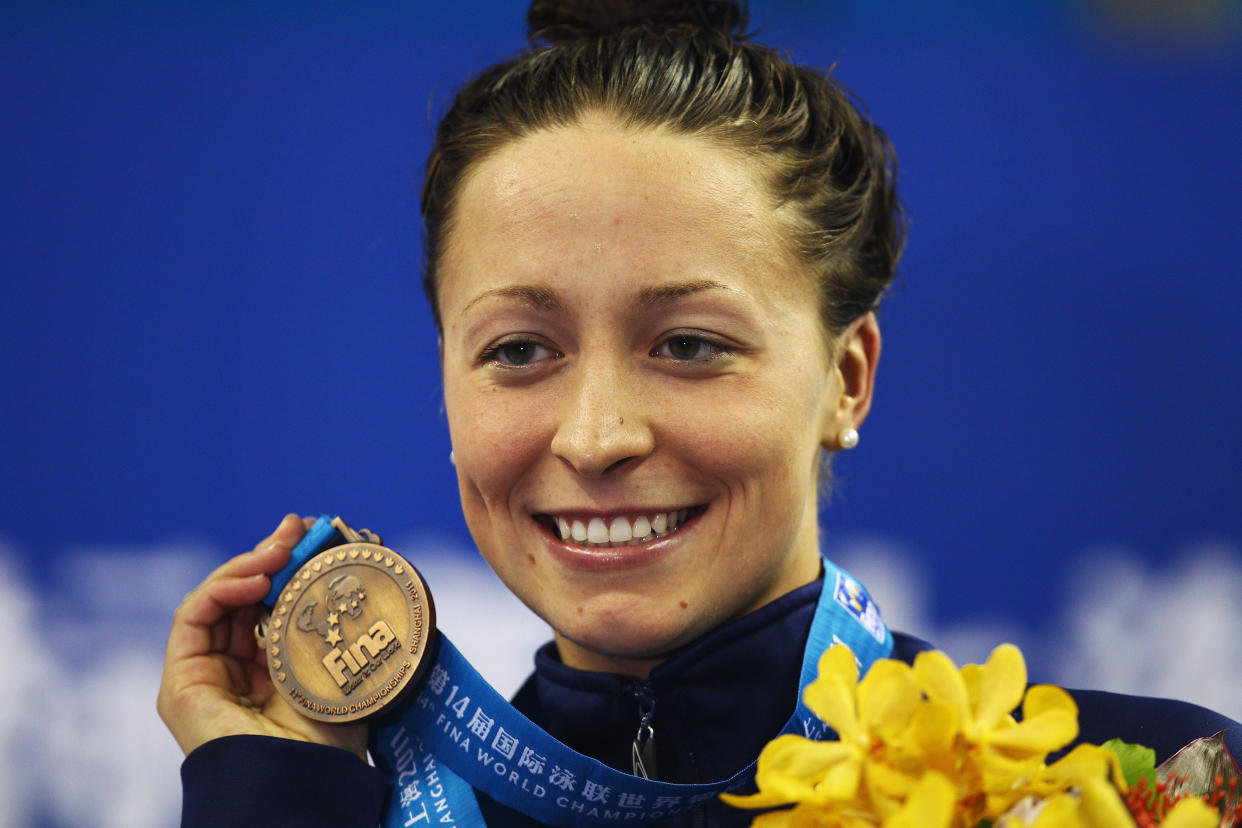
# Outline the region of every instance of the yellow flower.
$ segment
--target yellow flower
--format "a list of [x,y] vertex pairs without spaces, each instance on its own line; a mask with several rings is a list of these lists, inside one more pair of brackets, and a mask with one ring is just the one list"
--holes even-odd
[[1116,788],[1103,779],[1097,778],[1084,781],[1080,788],[1080,809],[1085,819],[1085,825],[1095,828],[1132,828],[1134,823],[1129,811],[1121,799]]
[[[914,674],[919,687],[931,701],[945,705],[954,711],[961,733],[969,742],[1010,758],[1041,756],[1066,745],[1077,735],[1077,708],[1070,695],[1060,688],[1044,685],[1028,688],[1025,664],[1019,649],[1010,644],[1002,644],[993,651],[985,665],[966,665],[959,671],[944,653],[936,651],[921,652],[914,661]],[[1023,720],[1017,723],[1010,713],[1023,703]]]
[[[836,644],[820,657],[818,678],[805,689],[804,698],[808,707],[838,734],[838,741],[813,742],[797,735],[781,735],[766,746],[758,759],[756,782],[761,792],[750,796],[722,795],[723,800],[736,807],[759,808],[802,802],[822,806],[848,807],[859,796],[869,759],[883,750],[886,739],[899,736],[922,700],[908,664],[885,659],[875,662],[862,681],[858,680],[858,666],[850,649]],[[866,782],[868,790],[894,802],[883,810],[895,810],[915,782],[873,763]]]
[[[1040,828],[1134,828],[1124,807],[1110,777],[1124,790],[1118,761],[1111,751],[1082,745],[1049,767],[1045,757],[1077,737],[1077,706],[1066,691],[1052,686],[1027,687],[1026,667],[1020,651],[1011,645],[997,647],[983,666],[967,665],[959,670],[943,652],[922,652],[911,665],[887,659],[877,660],[860,682],[854,654],[839,644],[821,656],[818,677],[804,690],[805,705],[838,734],[835,741],[815,742],[796,735],[780,735],[761,752],[755,777],[759,792],[751,796],[722,795],[727,804],[752,809],[794,806],[758,816],[753,824],[762,828],[838,827],[843,828],[973,828],[982,820],[1002,820],[997,828],[1026,825],[1017,815],[1004,816],[1015,803],[1025,799]],[[1179,828],[1199,828],[1198,822],[1187,822]],[[1021,704],[1020,722],[1012,713]]]
[[914,785],[906,802],[900,809],[883,822],[883,828],[948,828],[954,815],[956,795],[955,787],[947,778],[936,772],[932,771],[927,773]]
[[1221,823],[1221,815],[1201,798],[1195,797],[1189,797],[1176,803],[1166,816],[1162,824],[1163,828],[1217,828]]
[[[984,665],[966,665],[959,671],[947,655],[938,651],[921,652],[914,661],[914,676],[920,688],[935,706],[916,718],[915,745],[927,754],[929,762],[943,770],[945,758],[951,756],[957,765],[948,771],[964,790],[980,795],[965,803],[970,812],[966,823],[985,817],[995,819],[1028,793],[1033,782],[1043,776],[1045,755],[1070,743],[1077,735],[1077,707],[1070,695],[1058,687],[1043,685],[1028,688],[1024,659],[1017,647],[1005,643],[994,650]],[[947,754],[943,746],[957,738],[964,744],[965,755]],[[1011,713],[1021,702],[1023,710],[1022,722],[1016,721]]]
[[[1031,824],[1031,828],[1135,828],[1136,823],[1120,797],[1117,788],[1099,777],[1082,781],[1078,795],[1062,793],[1048,799],[1037,817]],[[1222,816],[1199,797],[1189,797],[1178,802],[1160,823],[1162,828],[1218,828]],[[996,828],[1009,828],[1010,823],[1002,820]]]
[[[1030,828],[1087,828],[1088,824],[1084,819],[1080,806],[1080,799],[1068,793],[1062,793],[1054,796],[1045,801],[1036,819],[1030,824]],[[1010,828],[1012,822],[1002,819],[997,828]]]
[[1054,764],[1045,768],[1031,786],[1032,792],[1044,795],[1079,785],[1086,779],[1098,780],[1111,779],[1112,784],[1123,794],[1127,788],[1120,762],[1116,754],[1105,748],[1088,743],[1077,746]]

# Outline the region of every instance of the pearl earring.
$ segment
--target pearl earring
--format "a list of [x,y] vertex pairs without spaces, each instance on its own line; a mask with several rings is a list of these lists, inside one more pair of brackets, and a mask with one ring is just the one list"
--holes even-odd
[[454,452],[450,449],[449,458],[450,464],[454,466],[456,465],[455,456]]
[[839,438],[839,442],[842,448],[847,450],[852,449],[858,445],[860,437],[858,431],[850,426],[841,431]]

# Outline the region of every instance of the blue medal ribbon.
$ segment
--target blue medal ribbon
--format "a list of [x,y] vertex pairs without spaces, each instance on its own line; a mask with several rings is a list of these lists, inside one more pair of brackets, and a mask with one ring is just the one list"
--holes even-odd
[[[703,784],[677,784],[644,779],[617,770],[565,746],[519,712],[487,683],[441,632],[437,658],[416,700],[393,721],[374,730],[372,752],[394,786],[384,825],[389,828],[433,823],[462,826],[484,826],[474,791],[478,789],[504,805],[544,823],[562,826],[650,825],[746,785],[755,775],[755,762],[725,781]],[[819,656],[836,642],[849,646],[864,673],[875,660],[891,655],[893,639],[866,590],[857,580],[824,558],[824,583],[804,651],[796,710],[780,733],[823,739],[829,728],[804,705],[803,690],[816,676]],[[322,518],[308,533],[307,549],[294,548],[294,558],[303,561],[341,541],[339,534],[315,529],[328,521]],[[271,598],[285,584],[274,577]]]
[[331,523],[332,518],[325,515],[318,518],[292,550],[290,561],[280,570],[271,577],[271,587],[263,602],[269,607],[274,606],[281,592],[305,562],[326,549],[341,545],[346,540]]

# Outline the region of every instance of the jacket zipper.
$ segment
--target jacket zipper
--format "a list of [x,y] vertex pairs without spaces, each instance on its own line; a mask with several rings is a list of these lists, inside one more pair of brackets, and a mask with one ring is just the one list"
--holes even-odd
[[650,683],[644,683],[633,685],[630,689],[638,702],[640,719],[636,735],[633,741],[631,754],[633,775],[646,779],[657,779],[655,744],[655,733],[653,724],[655,701]]

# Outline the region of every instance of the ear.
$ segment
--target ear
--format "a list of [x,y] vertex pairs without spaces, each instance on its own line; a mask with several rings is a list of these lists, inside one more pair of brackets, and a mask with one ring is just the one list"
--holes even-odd
[[838,337],[835,348],[835,380],[839,393],[834,410],[828,412],[821,440],[822,446],[831,452],[843,448],[839,437],[846,428],[859,429],[870,410],[877,366],[881,349],[881,336],[875,312],[868,312],[857,319]]

